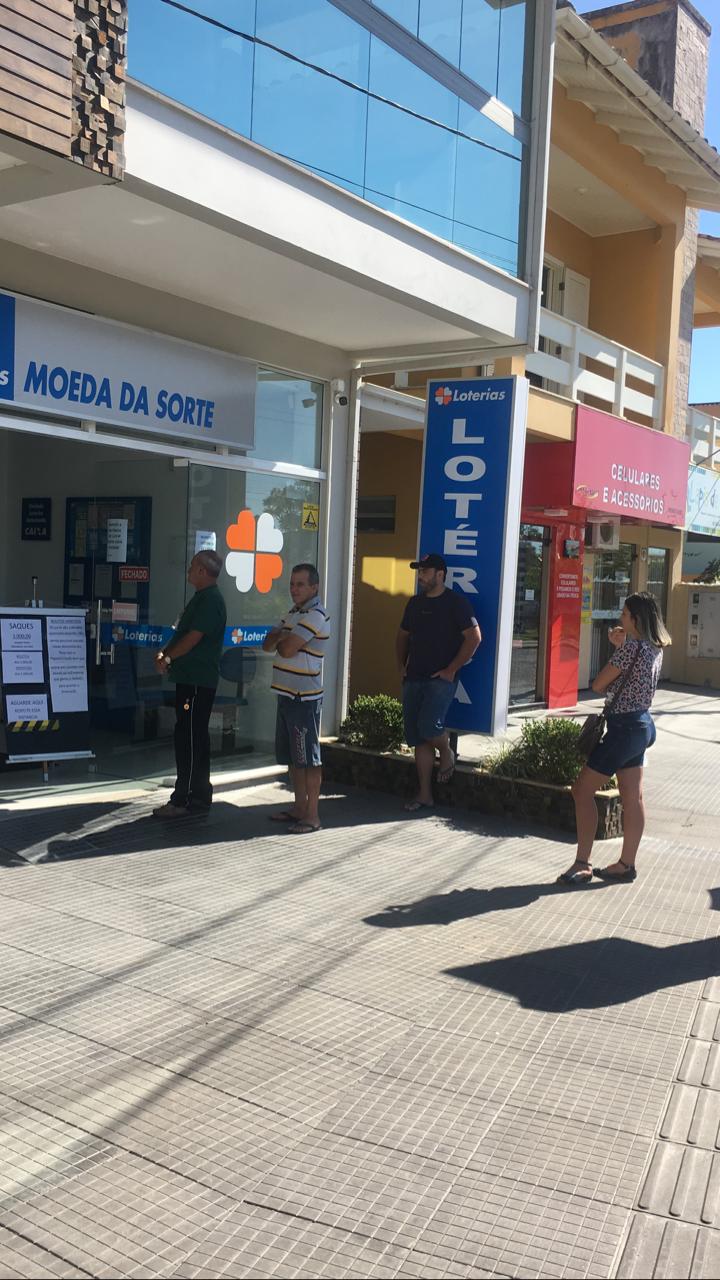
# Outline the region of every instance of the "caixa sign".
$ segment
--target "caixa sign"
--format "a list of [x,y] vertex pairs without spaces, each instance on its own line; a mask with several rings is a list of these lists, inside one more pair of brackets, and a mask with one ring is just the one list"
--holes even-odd
[[256,365],[251,361],[127,325],[7,293],[0,293],[0,400],[33,410],[111,423],[148,432],[249,448],[254,444]]
[[441,553],[448,563],[447,586],[468,595],[481,628],[482,642],[471,662],[460,673],[458,692],[447,721],[451,728],[468,732],[500,733],[507,721],[520,516],[520,507],[529,383],[521,377],[430,382],[428,390],[418,554]]

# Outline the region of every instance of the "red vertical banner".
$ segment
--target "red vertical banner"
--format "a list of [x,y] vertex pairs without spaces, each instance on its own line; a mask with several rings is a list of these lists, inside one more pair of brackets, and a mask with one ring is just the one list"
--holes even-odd
[[548,593],[546,689],[548,708],[571,707],[577,702],[578,690],[584,543],[584,525],[563,523],[553,526],[550,553],[550,567]]

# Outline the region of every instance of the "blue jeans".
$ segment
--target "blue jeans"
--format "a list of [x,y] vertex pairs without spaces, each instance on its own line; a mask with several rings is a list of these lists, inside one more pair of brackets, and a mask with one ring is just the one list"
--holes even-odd
[[645,751],[656,741],[656,730],[650,711],[635,711],[608,715],[606,733],[601,741],[590,754],[587,763],[590,768],[609,777],[621,770],[643,766]]
[[402,688],[402,701],[406,741],[408,745],[414,747],[425,741],[438,737],[444,732],[446,718],[457,689],[457,680],[450,682],[437,678],[405,679]]

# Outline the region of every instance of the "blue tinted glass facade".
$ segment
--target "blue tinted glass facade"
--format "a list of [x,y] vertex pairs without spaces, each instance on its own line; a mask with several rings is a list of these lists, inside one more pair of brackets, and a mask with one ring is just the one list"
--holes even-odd
[[[130,75],[214,120],[367,199],[517,275],[519,267],[519,229],[525,155],[523,145],[437,79],[326,0],[183,0],[183,8],[164,0],[130,0],[128,67]],[[522,51],[530,0],[505,6],[502,0],[384,0],[376,6],[480,86],[520,113],[526,86]]]

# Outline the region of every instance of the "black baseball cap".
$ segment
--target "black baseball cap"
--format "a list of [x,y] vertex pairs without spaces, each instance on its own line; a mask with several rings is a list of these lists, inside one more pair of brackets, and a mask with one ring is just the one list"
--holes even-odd
[[411,562],[409,567],[416,570],[420,568],[431,568],[447,572],[447,565],[445,559],[437,553],[431,553],[423,556],[417,561]]

